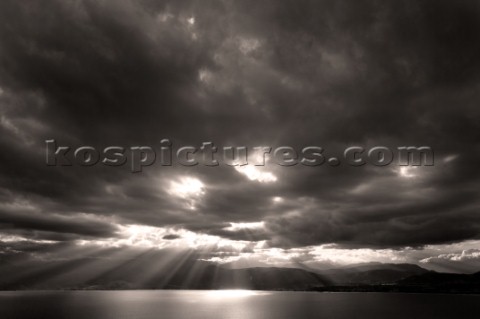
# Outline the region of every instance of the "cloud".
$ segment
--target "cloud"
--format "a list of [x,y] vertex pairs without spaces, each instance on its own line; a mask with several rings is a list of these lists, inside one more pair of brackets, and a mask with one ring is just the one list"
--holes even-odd
[[478,272],[478,268],[480,267],[480,250],[475,248],[468,249],[463,249],[463,250],[439,254],[434,254],[434,255],[420,260],[419,263],[423,266],[430,267],[436,270],[442,271],[455,272],[467,272],[469,273]]
[[162,239],[168,240],[172,240],[180,238],[180,236],[178,235],[173,234],[169,234],[162,237]]
[[[479,91],[479,5],[470,1],[437,1],[405,2],[349,1],[280,3],[276,1],[209,2],[147,1],[84,1],[50,1],[46,3],[3,1],[0,5],[0,104],[0,202],[0,225],[2,232],[31,240],[50,240],[69,243],[92,238],[118,240],[120,228],[135,224],[156,229],[178,229],[204,236],[259,245],[264,242],[270,249],[297,249],[334,243],[343,249],[402,250],[480,239],[480,220],[478,216],[480,168]],[[170,138],[174,147],[212,141],[218,146],[292,146],[299,150],[308,145],[322,146],[326,157],[342,154],[343,148],[354,145],[373,146],[429,145],[435,150],[436,165],[403,172],[397,167],[300,166],[284,167],[267,160],[267,167],[146,166],[141,174],[131,174],[129,167],[92,166],[50,167],[45,165],[45,139],[56,139],[59,145],[102,147],[144,145],[160,147],[161,139]],[[261,228],[224,230],[233,223],[263,223]],[[163,233],[159,241],[175,242],[177,234]]]
[[469,260],[480,260],[480,250],[476,249],[470,249],[468,250],[464,250],[459,253],[457,253],[441,254],[435,257],[431,257],[421,260],[421,262],[426,263],[433,262],[437,260],[443,260],[459,262]]
[[26,209],[20,205],[9,205],[0,210],[0,230],[12,233],[31,232],[41,237],[43,233],[47,238],[52,234],[61,234],[78,236],[97,237],[108,237],[115,234],[117,228],[110,220],[90,214],[72,214],[66,215],[47,213],[35,210],[36,208]]

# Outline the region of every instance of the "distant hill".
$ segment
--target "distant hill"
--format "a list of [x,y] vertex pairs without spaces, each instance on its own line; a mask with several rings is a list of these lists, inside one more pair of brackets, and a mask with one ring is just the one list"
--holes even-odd
[[424,274],[428,272],[427,270],[413,264],[370,264],[366,265],[363,265],[352,267],[324,270],[319,273],[329,278],[334,285],[347,285],[370,284],[381,284],[394,283],[398,281],[412,276]]
[[370,284],[342,285],[336,284],[331,286],[319,287],[312,289],[318,291],[351,292],[390,292],[413,293],[443,293],[480,294],[480,272],[473,274],[462,274],[440,273],[432,271],[428,271],[424,273],[408,277],[400,280],[394,283],[386,284]]
[[246,285],[244,288],[264,290],[306,290],[312,287],[325,286],[333,284],[328,278],[322,275],[301,269],[293,268],[256,267],[258,268],[235,269],[231,270],[223,269],[223,272],[227,279],[223,278],[219,283],[224,287],[221,288],[236,287],[236,283],[229,281],[233,278],[242,278],[242,282]]
[[445,273],[441,273],[430,271],[420,275],[412,276],[408,278],[399,281],[398,284],[413,285],[433,285],[456,284],[460,284],[467,283],[471,284],[473,283],[480,284],[480,272],[472,274],[463,274]]
[[442,273],[432,272],[427,273],[407,278],[399,281],[397,284],[399,286],[417,290],[451,293],[480,293],[480,272],[472,274],[462,274]]
[[231,268],[200,260],[196,254],[181,254],[150,251],[125,258],[121,261],[95,257],[64,261],[55,261],[26,264],[14,264],[6,263],[0,266],[0,272],[10,274],[0,278],[0,290],[65,289],[109,290],[142,289],[233,289],[278,290],[343,291],[421,292],[453,292],[480,293],[480,272],[472,275],[458,274],[445,274],[428,271],[416,265],[406,264],[369,264],[318,271],[309,269],[264,267]]
[[209,262],[199,261],[195,255],[181,257],[159,256],[154,253],[147,253],[119,264],[114,264],[106,260],[79,259],[66,262],[52,262],[7,270],[14,275],[0,278],[0,290],[55,289],[202,289],[231,289],[236,288],[262,290],[306,290],[331,284],[327,278],[319,274],[296,268],[277,268],[271,267],[258,268],[228,269]]

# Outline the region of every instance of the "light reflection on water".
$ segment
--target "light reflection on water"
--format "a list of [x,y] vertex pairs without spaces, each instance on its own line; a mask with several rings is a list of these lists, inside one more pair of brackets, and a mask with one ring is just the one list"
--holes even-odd
[[240,289],[235,289],[233,290],[218,290],[206,291],[204,295],[205,295],[206,298],[213,299],[219,299],[221,300],[229,298],[238,298],[254,296],[269,294],[271,292],[261,291],[246,290]]
[[426,319],[459,318],[477,318],[480,311],[480,296],[470,295],[445,295],[377,293],[326,293],[304,292],[276,292],[237,290],[199,291],[171,291],[76,291],[54,292],[0,292],[0,319],[9,319],[45,318],[52,319],[215,319],[303,319],[318,318],[325,319],[334,318],[338,319],[365,318],[373,319],[418,318]]

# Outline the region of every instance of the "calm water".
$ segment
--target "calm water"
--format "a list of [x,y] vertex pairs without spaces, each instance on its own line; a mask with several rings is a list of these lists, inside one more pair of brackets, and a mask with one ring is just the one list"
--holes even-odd
[[480,308],[480,296],[454,295],[355,293],[275,292],[224,291],[74,291],[70,292],[0,292],[0,318],[5,319],[43,318],[54,319],[81,319],[142,319],[165,318],[194,319],[198,318],[213,319],[228,319],[232,318],[249,319],[266,318],[270,319],[337,318],[367,318],[372,319],[411,318],[434,319],[445,318],[479,318]]

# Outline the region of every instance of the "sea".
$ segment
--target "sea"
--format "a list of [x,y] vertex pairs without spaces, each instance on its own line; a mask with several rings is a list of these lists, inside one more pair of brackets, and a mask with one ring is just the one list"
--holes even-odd
[[134,290],[130,291],[27,291],[0,292],[0,319],[25,319],[29,318],[62,319],[168,319],[307,319],[311,318],[332,319],[351,319],[358,318],[381,319],[403,319],[480,318],[480,295],[376,293],[326,292],[291,292],[236,290],[215,290],[211,291],[191,290]]

